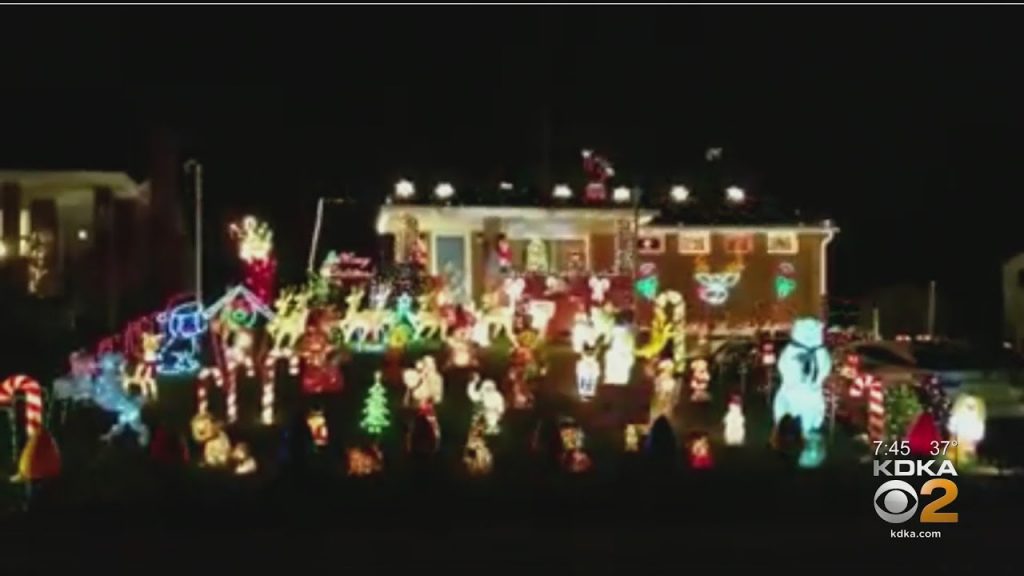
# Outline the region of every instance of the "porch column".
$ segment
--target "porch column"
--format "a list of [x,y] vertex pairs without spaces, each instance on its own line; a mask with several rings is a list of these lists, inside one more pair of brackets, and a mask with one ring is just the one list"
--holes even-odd
[[15,183],[5,182],[0,185],[0,209],[2,209],[2,240],[7,249],[9,258],[17,256],[20,236],[20,222],[21,192],[20,187]]

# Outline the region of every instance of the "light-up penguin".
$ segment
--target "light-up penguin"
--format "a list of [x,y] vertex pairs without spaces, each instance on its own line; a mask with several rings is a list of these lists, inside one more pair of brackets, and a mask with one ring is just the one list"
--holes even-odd
[[804,449],[800,456],[799,465],[803,467],[815,467],[821,464],[826,455],[820,430],[826,413],[823,385],[832,368],[831,356],[824,344],[824,328],[822,322],[815,318],[800,318],[795,321],[792,328],[790,341],[779,356],[777,365],[781,378],[781,384],[773,404],[773,412],[776,425],[787,415],[799,419],[804,440]]

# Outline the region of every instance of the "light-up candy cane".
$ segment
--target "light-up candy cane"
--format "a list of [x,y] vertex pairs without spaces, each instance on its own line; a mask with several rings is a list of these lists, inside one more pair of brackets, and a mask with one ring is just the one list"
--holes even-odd
[[223,375],[220,369],[216,367],[203,367],[200,372],[197,381],[196,389],[197,399],[197,414],[207,414],[209,411],[208,388],[211,381],[218,388],[224,388],[224,380]]
[[884,393],[881,380],[869,374],[865,374],[861,377],[865,379],[863,386],[867,388],[868,392],[868,434],[871,441],[880,441],[884,439],[885,435],[885,422]]
[[273,244],[273,234],[266,222],[262,222],[251,216],[247,216],[239,223],[232,223],[229,229],[231,235],[237,242],[239,257],[245,265],[245,284],[264,302],[269,301],[273,290],[274,277],[276,270],[276,262],[272,254]]

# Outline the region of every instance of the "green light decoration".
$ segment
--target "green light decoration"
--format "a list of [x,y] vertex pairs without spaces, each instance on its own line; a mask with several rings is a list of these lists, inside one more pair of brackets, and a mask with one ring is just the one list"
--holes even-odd
[[412,299],[408,292],[403,292],[398,298],[396,303],[395,316],[398,322],[404,322],[411,326],[416,327],[416,318],[412,311]]
[[796,280],[785,276],[780,275],[775,277],[775,292],[778,299],[783,300],[787,298],[796,290],[797,284]]
[[658,292],[658,280],[657,276],[650,276],[636,280],[635,288],[637,293],[647,300],[652,301],[655,299]]
[[374,374],[374,383],[369,390],[368,396],[363,409],[363,418],[360,424],[361,428],[366,431],[371,435],[378,436],[382,433],[383,429],[389,427],[389,412],[387,404],[386,390],[382,384],[381,379],[381,374],[379,371]]
[[887,386],[884,391],[884,404],[886,427],[886,432],[889,439],[895,441],[905,439],[910,426],[922,411],[922,407],[918,398],[915,388],[904,383],[893,386]]

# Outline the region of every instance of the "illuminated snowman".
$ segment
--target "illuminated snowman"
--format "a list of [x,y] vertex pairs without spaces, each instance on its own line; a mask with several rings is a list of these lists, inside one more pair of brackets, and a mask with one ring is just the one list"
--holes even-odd
[[724,420],[724,437],[726,445],[731,446],[740,446],[744,444],[745,438],[745,418],[742,409],[741,399],[737,396],[733,396],[729,404]]
[[610,345],[605,354],[605,383],[615,385],[625,385],[629,383],[635,356],[633,333],[627,326],[615,326],[611,331]]

